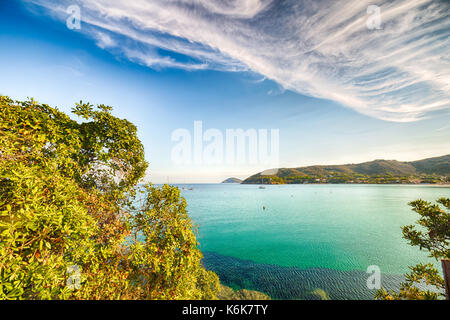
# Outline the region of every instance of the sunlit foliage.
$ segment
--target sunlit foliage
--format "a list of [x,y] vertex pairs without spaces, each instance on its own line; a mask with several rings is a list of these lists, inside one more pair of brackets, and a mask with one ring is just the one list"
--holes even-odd
[[186,204],[177,188],[169,186],[158,188],[147,184],[143,193],[139,192],[138,184],[144,175],[147,167],[143,147],[137,136],[136,128],[132,123],[112,116],[110,107],[101,105],[96,108],[89,104],[81,102],[72,110],[82,121],[78,122],[54,108],[32,100],[21,102],[0,95],[0,299],[214,299],[219,289],[219,281],[215,274],[203,268],[193,225],[186,211]]
[[[437,199],[437,205],[423,200],[417,200],[410,203],[414,211],[421,216],[417,222],[418,227],[411,225],[402,227],[403,236],[412,245],[429,252],[429,256],[439,261],[441,259],[450,259],[450,199],[446,198]],[[401,286],[399,292],[389,292],[384,289],[379,290],[376,295],[376,299],[391,300],[435,300],[445,298],[445,282],[433,264],[419,264],[410,268],[411,272],[405,275],[405,281]],[[418,288],[419,284],[428,286],[426,290]]]

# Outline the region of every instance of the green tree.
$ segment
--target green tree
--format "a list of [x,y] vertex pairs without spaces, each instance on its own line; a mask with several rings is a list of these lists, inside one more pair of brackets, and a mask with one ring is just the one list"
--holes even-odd
[[[439,261],[439,259],[450,259],[450,199],[446,198],[437,199],[437,205],[423,200],[418,200],[414,201],[409,204],[420,217],[417,221],[419,229],[414,225],[402,226],[403,236],[412,246],[419,246],[419,250],[425,250],[429,252],[429,256]],[[410,268],[411,272],[405,275],[406,280],[401,286],[399,292],[389,292],[384,289],[379,290],[375,297],[376,299],[391,300],[436,300],[445,297],[445,282],[433,264],[419,264]],[[431,288],[422,290],[416,286],[419,284],[425,284]]]
[[95,109],[92,105],[80,102],[72,111],[84,121],[79,123],[56,109],[32,100],[21,102],[0,95],[0,299],[214,299],[219,289],[218,276],[203,268],[193,225],[186,212],[186,205],[177,188],[168,186],[158,188],[148,185],[142,194],[138,192],[138,184],[147,169],[142,143],[138,140],[136,127],[129,122],[112,116],[110,107],[102,105]]

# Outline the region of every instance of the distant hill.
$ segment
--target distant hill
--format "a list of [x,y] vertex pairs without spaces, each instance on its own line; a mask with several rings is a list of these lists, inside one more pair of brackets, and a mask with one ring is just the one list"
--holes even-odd
[[233,177],[227,179],[223,181],[221,182],[223,183],[241,183],[242,181],[243,180]]
[[416,169],[419,173],[433,174],[433,173],[437,174],[448,175],[450,174],[450,154],[445,156],[437,157],[420,160],[412,162],[411,163]]
[[394,160],[377,160],[356,164],[334,165],[321,165],[293,168],[281,168],[277,170],[272,170],[277,173],[272,175],[260,173],[251,176],[243,181],[244,184],[280,184],[319,183],[450,183],[450,155],[443,156],[408,162],[402,162]]

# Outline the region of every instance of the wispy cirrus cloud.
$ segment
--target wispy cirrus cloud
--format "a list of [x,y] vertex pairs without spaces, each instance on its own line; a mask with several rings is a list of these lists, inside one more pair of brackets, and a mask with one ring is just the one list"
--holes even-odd
[[[450,6],[446,1],[425,0],[377,1],[287,0],[283,1],[257,0],[145,0],[124,1],[116,0],[80,0],[76,1],[31,0],[27,1],[46,8],[48,12],[63,20],[67,17],[66,8],[74,3],[80,6],[84,32],[93,38],[100,47],[107,49],[115,48],[115,53],[123,54],[131,60],[155,68],[181,68],[189,70],[210,69],[229,71],[252,71],[277,82],[283,87],[303,94],[335,101],[364,114],[385,120],[406,122],[421,119],[431,112],[450,108]],[[382,29],[369,30],[366,24],[368,18],[367,9],[368,5],[378,5],[381,11]]]

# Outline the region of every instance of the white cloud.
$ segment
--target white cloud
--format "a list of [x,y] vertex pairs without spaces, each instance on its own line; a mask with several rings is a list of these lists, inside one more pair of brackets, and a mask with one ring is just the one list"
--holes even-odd
[[211,12],[223,15],[232,16],[238,18],[252,18],[261,12],[270,4],[271,0],[183,0],[185,1],[179,1],[185,3],[195,6],[201,5],[202,6]]
[[[256,0],[137,0],[131,1],[109,0],[78,0],[84,25],[82,30],[93,37],[102,49],[114,47],[131,60],[156,68],[170,67],[194,70],[206,68],[229,71],[241,71],[250,70],[275,81],[285,88],[307,95],[333,100],[360,112],[377,118],[394,121],[414,121],[426,116],[431,111],[450,108],[450,55],[449,51],[450,5],[443,1],[428,0],[378,1],[288,0],[284,1]],[[65,8],[74,1],[31,0],[36,4],[46,7],[52,13],[65,20]],[[368,18],[367,7],[374,4],[380,6],[382,26],[379,30],[368,30],[366,23]]]
[[162,67],[178,68],[188,70],[198,70],[205,69],[209,66],[205,63],[201,64],[185,63],[181,63],[172,58],[159,55],[157,53],[149,51],[143,52],[138,50],[134,50],[125,48],[124,51],[125,55],[132,61],[154,68]]
[[96,42],[99,47],[103,49],[111,47],[117,46],[117,44],[109,35],[102,32],[96,32],[98,33],[94,34],[96,39],[97,39],[97,42]]

